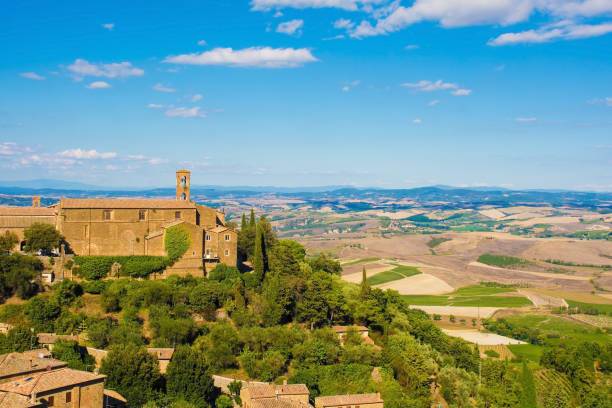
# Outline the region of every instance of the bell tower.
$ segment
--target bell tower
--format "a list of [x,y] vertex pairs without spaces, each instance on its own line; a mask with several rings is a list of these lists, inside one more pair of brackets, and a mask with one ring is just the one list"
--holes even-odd
[[32,207],[35,208],[40,208],[41,206],[41,200],[40,196],[33,196],[32,199]]
[[186,170],[178,170],[176,173],[176,199],[183,201],[190,201],[190,171]]

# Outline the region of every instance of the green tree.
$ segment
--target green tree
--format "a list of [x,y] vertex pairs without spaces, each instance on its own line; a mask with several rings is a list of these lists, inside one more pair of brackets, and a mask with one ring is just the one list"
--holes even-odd
[[86,371],[93,371],[95,364],[95,360],[93,356],[89,355],[84,347],[80,347],[76,341],[64,340],[60,339],[54,343],[52,353],[53,357],[59,360],[67,362],[69,368]]
[[181,346],[176,349],[171,362],[168,366],[166,377],[167,377],[166,387],[168,395],[177,398],[181,398],[197,407],[206,407],[214,401],[217,394],[213,382],[210,369],[206,356],[203,352],[188,346]]
[[225,395],[220,395],[215,401],[215,407],[218,408],[231,408],[233,407],[233,403],[231,398]]
[[19,243],[19,239],[17,235],[12,232],[7,230],[3,235],[0,235],[0,252],[4,252],[8,253]]
[[53,225],[42,223],[33,223],[32,225],[24,230],[24,236],[25,244],[24,249],[28,252],[35,252],[40,251],[46,254],[51,253],[52,250],[58,248],[63,238]]
[[107,375],[105,387],[114,389],[126,398],[130,406],[139,406],[144,404],[154,396],[161,386],[161,375],[159,371],[157,358],[152,354],[148,353],[145,348],[132,345],[127,345],[123,346],[116,346],[111,349],[106,357],[101,361],[100,373]]
[[0,333],[0,354],[4,354],[12,352],[21,352],[35,348],[38,343],[36,334],[27,327],[22,325],[20,325],[11,329],[4,335]]
[[362,269],[362,273],[361,292],[360,290],[361,298],[363,299],[367,298],[370,294],[371,292],[371,288],[369,283],[367,279],[367,273],[364,265]]
[[54,298],[37,296],[32,299],[26,304],[24,312],[33,328],[38,332],[53,332],[54,328],[54,322],[59,316],[61,312],[61,309]]
[[264,278],[266,269],[266,265],[265,254],[266,251],[264,237],[264,233],[262,228],[259,224],[256,228],[255,244],[254,248],[253,263],[253,270],[255,275],[260,282],[262,282]]
[[537,404],[536,391],[534,379],[532,371],[529,368],[526,361],[523,361],[520,379],[521,386],[520,403],[519,408],[537,408]]
[[191,235],[188,227],[183,224],[179,224],[170,227],[165,230],[164,245],[168,256],[171,261],[175,261],[185,254],[191,245]]

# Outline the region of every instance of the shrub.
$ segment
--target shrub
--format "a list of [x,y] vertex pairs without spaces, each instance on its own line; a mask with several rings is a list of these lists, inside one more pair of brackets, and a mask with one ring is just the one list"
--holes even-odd
[[164,270],[168,264],[168,258],[159,256],[133,255],[135,256],[75,256],[74,260],[78,266],[78,274],[83,277],[89,280],[98,280],[106,277],[111,270],[113,264],[117,263],[121,265],[122,274],[128,275],[134,277],[146,277],[152,273],[158,273]]
[[501,355],[494,350],[490,349],[484,352],[484,354],[491,358],[499,358],[500,356]]
[[190,231],[185,225],[181,224],[167,228],[165,232],[164,244],[168,257],[171,261],[175,261],[185,254],[185,253],[189,248],[191,244]]

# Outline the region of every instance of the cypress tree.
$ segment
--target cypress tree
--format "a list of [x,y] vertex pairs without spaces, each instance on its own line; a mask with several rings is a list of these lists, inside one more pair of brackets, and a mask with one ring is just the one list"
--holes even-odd
[[254,213],[254,209],[251,209],[250,217],[249,222],[249,228],[250,228],[254,231],[255,231],[256,223],[255,215]]
[[253,266],[254,272],[260,282],[263,281],[265,270],[265,262],[264,258],[265,250],[265,244],[263,231],[261,227],[258,225],[256,229],[255,242],[253,261]]
[[523,361],[522,370],[520,378],[521,386],[522,391],[521,392],[519,406],[521,408],[537,408],[537,403],[536,392],[533,374],[527,365],[526,361]]
[[244,213],[242,214],[241,225],[241,231],[245,231],[247,227],[246,217]]
[[371,292],[371,288],[369,283],[367,280],[367,275],[365,267],[365,265],[362,270],[361,294],[361,298],[366,298],[370,293]]

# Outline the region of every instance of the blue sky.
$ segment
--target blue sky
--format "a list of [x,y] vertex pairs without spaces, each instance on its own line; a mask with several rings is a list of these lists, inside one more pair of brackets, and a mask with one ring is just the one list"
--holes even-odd
[[0,71],[0,181],[51,178],[108,186],[170,186],[177,168],[191,169],[193,184],[306,186],[321,185],[350,185],[406,188],[437,184],[464,186],[493,185],[514,188],[555,188],[612,191],[612,0],[260,0],[244,1],[201,0],[195,1],[25,1],[5,3],[0,15],[2,60]]

